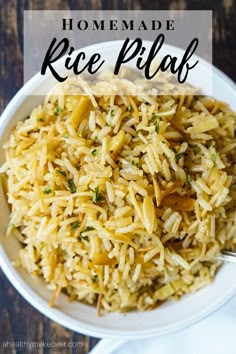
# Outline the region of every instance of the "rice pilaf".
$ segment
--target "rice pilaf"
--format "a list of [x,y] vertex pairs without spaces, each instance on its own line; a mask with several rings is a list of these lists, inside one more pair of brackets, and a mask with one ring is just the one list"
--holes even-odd
[[65,91],[60,95],[50,94],[43,105],[33,109],[28,119],[19,122],[4,145],[6,160],[0,171],[6,178],[8,201],[11,207],[10,222],[7,235],[14,229],[22,245],[16,265],[24,267],[29,273],[43,277],[49,289],[53,292],[51,306],[62,289],[71,298],[91,304],[98,304],[98,312],[141,310],[153,309],[167,299],[178,299],[181,295],[195,291],[212,282],[220,263],[214,258],[223,248],[234,249],[236,241],[236,217],[235,202],[236,198],[235,129],[235,115],[225,103],[208,97],[194,95],[188,96],[132,96],[114,95],[108,96],[70,95]]

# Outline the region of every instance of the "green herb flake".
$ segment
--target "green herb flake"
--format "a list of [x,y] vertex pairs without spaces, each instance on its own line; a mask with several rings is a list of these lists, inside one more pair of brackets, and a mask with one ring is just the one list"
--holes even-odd
[[62,108],[58,107],[57,106],[55,113],[56,115],[60,115],[62,111]]
[[159,125],[156,121],[155,126],[155,131],[158,135],[159,133]]
[[96,203],[102,200],[102,196],[99,192],[99,187],[100,186],[96,187],[94,191],[93,202]]
[[110,116],[113,117],[115,116],[115,110],[113,108],[110,112]]
[[172,149],[175,153],[176,155],[177,151],[175,147],[174,146]]
[[69,138],[69,134],[64,134],[64,138]]
[[96,229],[92,228],[94,227],[88,226],[84,229],[85,230],[80,233],[82,233],[88,231],[92,231]]
[[91,153],[95,158],[97,155],[97,149],[93,149],[91,152]]
[[77,229],[80,225],[81,223],[79,221],[75,222],[75,223],[71,225],[71,229],[73,230]]
[[184,156],[184,152],[179,152],[181,153],[177,153],[175,156],[177,162],[179,160]]
[[57,173],[65,177],[66,177],[66,172],[64,171],[56,170],[56,174]]
[[98,143],[98,137],[97,135],[94,139],[94,142],[97,143]]
[[106,127],[110,127],[112,126],[108,123],[106,123],[105,125]]
[[157,114],[156,113],[152,113],[151,120],[153,120],[160,119],[158,120],[163,121],[163,118]]
[[88,236],[82,236],[81,234],[81,238],[86,241],[89,242],[89,240]]
[[74,181],[72,179],[68,179],[67,182],[68,189],[69,189],[72,194],[76,192],[76,187]]
[[138,162],[137,162],[133,160],[132,160],[131,164],[134,166],[138,166]]
[[191,175],[187,173],[186,176],[186,182],[189,186],[192,180]]
[[214,166],[216,166],[216,155],[214,152],[211,156],[211,160],[213,161]]
[[39,118],[40,123],[41,122],[44,122],[44,119],[43,118]]
[[95,276],[92,276],[91,280],[92,278],[92,282],[97,282],[98,280],[98,275],[93,275]]
[[195,156],[199,153],[199,147],[195,144],[189,144],[191,143],[188,144],[189,146],[192,150]]
[[50,187],[46,187],[43,191],[43,193],[47,195],[51,193],[52,191]]
[[212,148],[216,148],[216,142],[212,142],[211,145]]
[[132,112],[133,110],[133,108],[130,104],[127,108],[128,112]]
[[89,226],[88,226],[82,231],[81,231],[80,235],[82,239],[87,240],[85,241],[89,242],[89,239],[87,235],[84,235],[84,233],[90,231],[94,230],[94,228]]

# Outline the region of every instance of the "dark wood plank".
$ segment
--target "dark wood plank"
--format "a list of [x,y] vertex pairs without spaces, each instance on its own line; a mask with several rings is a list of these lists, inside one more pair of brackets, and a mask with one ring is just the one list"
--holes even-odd
[[0,49],[0,76],[1,80],[0,91],[0,112],[2,111],[5,105],[18,89],[22,86],[23,64],[23,58],[22,53],[20,49],[19,43],[19,39],[17,27],[17,12],[16,1],[12,0],[6,1],[1,0],[2,4],[0,4]]
[[10,322],[9,314],[7,310],[5,309],[4,308],[0,315],[0,324],[1,338],[2,340],[0,348],[0,354],[16,354],[16,350],[13,343],[14,343],[14,339]]
[[[65,342],[67,343],[72,342],[73,336],[73,332],[65,329],[56,323],[52,321],[48,321],[45,317],[43,321],[44,325],[44,331],[43,340],[46,342],[50,343],[54,342],[56,343]],[[73,348],[62,345],[64,346],[60,348],[60,353],[65,354],[72,354],[72,349]],[[43,353],[47,354],[56,353],[57,348],[45,348]]]

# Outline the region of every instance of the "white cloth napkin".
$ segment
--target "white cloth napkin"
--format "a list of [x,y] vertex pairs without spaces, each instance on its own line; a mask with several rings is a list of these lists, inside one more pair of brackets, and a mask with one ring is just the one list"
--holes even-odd
[[173,354],[236,354],[236,295],[231,300],[215,313],[198,323],[188,328],[169,335],[148,339],[130,341],[111,339],[104,339],[100,341],[90,354]]

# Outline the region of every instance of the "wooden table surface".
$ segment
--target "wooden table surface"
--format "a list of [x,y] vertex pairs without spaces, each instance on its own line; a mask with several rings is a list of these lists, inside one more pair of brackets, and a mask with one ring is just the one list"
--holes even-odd
[[[89,9],[117,9],[122,10],[138,9],[149,10],[188,9],[213,10],[213,63],[236,81],[236,47],[235,43],[236,25],[236,0],[148,0],[64,0],[0,0],[0,114],[16,92],[22,86],[23,78],[23,11],[27,9],[40,10],[70,9],[74,10]],[[93,338],[76,333],[66,329],[45,317],[28,304],[14,289],[0,270],[0,353],[7,354],[20,353],[53,354],[61,353],[72,354],[76,353],[85,354],[97,343],[98,339]],[[22,347],[18,349],[10,346],[3,348],[2,343],[7,341],[10,343],[15,342],[68,342],[79,342],[78,348],[32,348]]]

